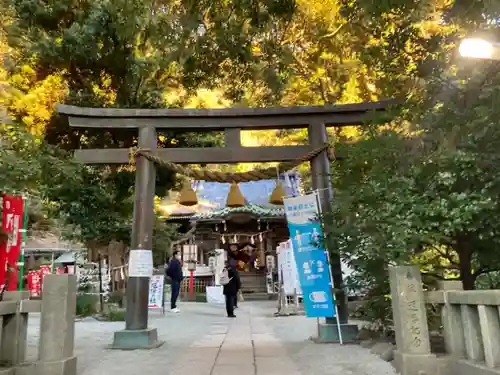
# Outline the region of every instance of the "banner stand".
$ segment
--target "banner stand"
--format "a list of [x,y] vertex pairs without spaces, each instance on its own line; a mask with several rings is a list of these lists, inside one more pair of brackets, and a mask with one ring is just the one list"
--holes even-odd
[[[333,298],[338,332],[340,344],[343,345],[343,339],[339,320],[338,316],[338,307],[336,302],[335,289],[334,281],[332,272],[331,268],[330,255],[328,250],[326,246],[324,246],[325,252],[327,259],[328,264],[328,268],[330,276],[332,290],[332,294]],[[324,222],[325,221],[321,220],[322,214],[321,202],[320,201],[319,193],[316,189],[313,193],[316,197],[317,204],[323,231],[323,238],[325,238]],[[319,317],[317,321],[318,329],[318,333],[320,328],[319,323]]]
[[[285,208],[289,231],[291,236],[292,246],[299,276],[300,286],[302,290],[304,306],[307,317],[317,318],[318,342],[339,342],[344,345],[344,328],[348,329],[346,334],[350,337],[355,328],[357,334],[357,325],[350,327],[345,327],[339,322],[337,302],[335,298],[335,289],[332,272],[330,265],[331,260],[326,246],[324,225],[321,219],[321,206],[317,189],[310,194],[300,196],[284,198]],[[336,327],[329,321],[336,317]],[[325,324],[320,323],[319,318],[326,318]]]

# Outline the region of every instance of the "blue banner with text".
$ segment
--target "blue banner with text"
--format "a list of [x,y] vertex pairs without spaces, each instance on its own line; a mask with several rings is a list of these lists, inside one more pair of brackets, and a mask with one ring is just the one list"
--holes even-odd
[[284,199],[285,210],[295,258],[299,276],[299,280],[303,294],[304,305],[307,317],[336,317],[335,304],[327,254],[323,242],[323,232],[319,216],[318,198],[316,194],[308,195]]

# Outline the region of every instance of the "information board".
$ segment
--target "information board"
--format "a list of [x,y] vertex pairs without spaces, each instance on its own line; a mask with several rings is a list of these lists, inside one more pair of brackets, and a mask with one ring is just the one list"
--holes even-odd
[[149,295],[148,308],[153,309],[157,309],[162,308],[163,310],[164,304],[164,275],[154,275],[150,277],[149,286]]

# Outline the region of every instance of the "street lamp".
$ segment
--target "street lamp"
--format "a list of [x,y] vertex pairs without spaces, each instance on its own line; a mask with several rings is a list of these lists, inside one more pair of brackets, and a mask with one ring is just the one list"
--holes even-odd
[[459,47],[459,51],[462,56],[465,57],[495,60],[500,60],[500,43],[490,42],[486,40],[482,39],[464,39],[461,43]]

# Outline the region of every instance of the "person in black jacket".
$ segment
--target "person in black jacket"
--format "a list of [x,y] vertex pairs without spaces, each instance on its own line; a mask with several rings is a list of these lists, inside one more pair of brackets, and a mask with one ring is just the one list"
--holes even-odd
[[171,278],[171,312],[178,313],[180,312],[176,305],[180,290],[180,286],[183,279],[183,274],[181,262],[181,256],[179,251],[174,251],[173,256],[170,261],[167,268],[166,272],[167,276]]
[[240,280],[238,273],[235,268],[231,266],[229,262],[226,262],[226,268],[228,275],[230,279],[229,283],[223,286],[223,293],[225,297],[225,300],[227,316],[231,318],[235,318],[234,311],[238,291],[241,287]]

